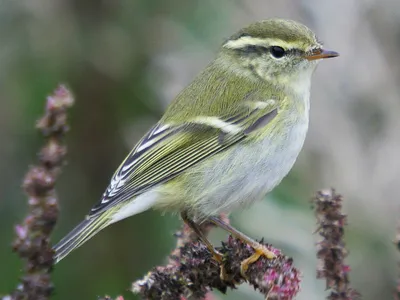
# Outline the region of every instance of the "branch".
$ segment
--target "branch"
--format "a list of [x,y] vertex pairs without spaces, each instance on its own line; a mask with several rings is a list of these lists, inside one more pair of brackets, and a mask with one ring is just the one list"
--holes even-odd
[[[148,273],[144,278],[133,283],[132,291],[149,300],[204,299],[209,297],[208,292],[214,288],[225,294],[228,288],[234,289],[238,285],[247,280],[250,284],[268,299],[291,300],[298,293],[300,284],[300,272],[294,267],[291,259],[269,245],[265,244],[268,249],[278,254],[277,259],[269,260],[263,257],[255,263],[251,264],[246,274],[248,278],[243,278],[240,272],[240,263],[255,252],[252,248],[238,240],[231,237],[218,249],[224,256],[224,281],[220,277],[221,270],[220,265],[213,259],[211,254],[188,227],[184,225],[183,229],[176,234],[178,238],[177,247],[172,252],[169,262],[166,266],[158,266]],[[214,226],[210,223],[204,223],[202,228],[207,232]]]
[[348,254],[343,237],[344,237],[344,226],[347,225],[347,216],[341,212],[343,199],[341,195],[337,194],[334,189],[319,191],[312,200],[315,206],[315,213],[317,220],[318,227],[317,231],[322,238],[317,245],[317,257],[319,260],[319,266],[317,270],[317,278],[326,278],[326,288],[330,290],[330,295],[326,298],[329,300],[350,300],[359,299],[360,294],[351,288],[349,278],[350,266],[345,264],[344,260]]
[[18,287],[11,295],[2,299],[25,300],[48,299],[52,292],[53,288],[50,278],[53,262],[53,253],[50,241],[50,235],[55,225],[59,212],[55,187],[56,181],[60,173],[67,151],[63,143],[64,135],[68,131],[67,118],[67,108],[71,107],[74,101],[69,91],[63,86],[59,86],[52,95],[47,98],[44,116],[38,121],[36,127],[47,140],[38,156],[40,162],[35,166],[30,167],[23,182],[23,188],[28,198],[28,214],[21,224],[15,226],[16,238],[13,244],[13,250],[18,253],[21,258],[25,263],[24,274]]

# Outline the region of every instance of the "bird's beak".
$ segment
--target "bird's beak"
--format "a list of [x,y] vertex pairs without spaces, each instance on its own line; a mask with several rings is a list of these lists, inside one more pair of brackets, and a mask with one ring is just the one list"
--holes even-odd
[[339,56],[339,53],[332,51],[321,49],[316,49],[311,52],[312,53],[307,53],[305,56],[306,59],[310,61],[314,60],[330,58]]

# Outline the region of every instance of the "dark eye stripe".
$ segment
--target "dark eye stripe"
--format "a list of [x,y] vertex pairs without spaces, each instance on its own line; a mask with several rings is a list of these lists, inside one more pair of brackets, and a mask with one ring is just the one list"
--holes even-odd
[[240,48],[237,49],[238,51],[243,52],[246,54],[257,54],[262,55],[260,54],[265,53],[269,51],[270,50],[266,47],[253,45],[247,45],[247,46]]
[[[249,54],[247,55],[253,54],[260,55],[264,53],[270,53],[272,45],[271,47],[267,47],[255,45],[248,45],[241,48],[234,49],[237,51],[242,53],[243,54]],[[285,51],[285,55],[299,56],[303,56],[305,52],[299,49],[289,49]]]

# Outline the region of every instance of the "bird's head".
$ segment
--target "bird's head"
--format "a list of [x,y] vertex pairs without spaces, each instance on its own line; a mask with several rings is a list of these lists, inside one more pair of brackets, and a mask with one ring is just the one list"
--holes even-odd
[[321,43],[317,39],[315,35],[310,29],[303,25],[294,21],[279,19],[271,19],[254,23],[242,29],[225,41],[221,48],[221,56],[238,71],[251,76],[253,75],[268,81],[285,84],[289,81],[293,81],[303,76],[310,77],[319,60],[338,56],[337,52],[324,50]]

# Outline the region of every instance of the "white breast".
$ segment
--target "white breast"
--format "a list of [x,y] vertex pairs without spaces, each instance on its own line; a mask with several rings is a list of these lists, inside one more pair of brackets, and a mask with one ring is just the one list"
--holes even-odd
[[186,187],[189,195],[195,195],[196,199],[190,199],[190,207],[193,207],[193,213],[201,219],[224,212],[229,212],[238,206],[251,204],[255,201],[260,200],[279,183],[288,173],[293,166],[304,143],[308,127],[308,114],[294,126],[288,126],[285,131],[285,135],[279,139],[272,140],[268,137],[251,145],[246,144],[238,145],[222,154],[216,156],[206,162],[201,164],[189,172],[190,182]]
[[190,194],[198,195],[195,200],[191,199],[191,206],[195,203],[194,213],[201,218],[205,218],[210,215],[214,215],[224,212],[229,212],[238,206],[251,204],[255,201],[260,200],[279,183],[286,176],[293,166],[303,146],[308,129],[309,119],[309,83],[305,80],[294,86],[298,101],[305,110],[303,115],[299,117],[298,113],[286,112],[287,116],[282,116],[285,124],[279,123],[280,128],[277,135],[269,136],[250,145],[245,143],[236,146],[198,166],[190,172],[191,179],[189,184]]

